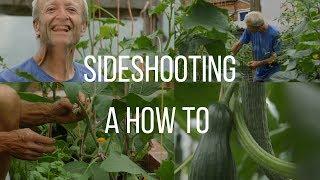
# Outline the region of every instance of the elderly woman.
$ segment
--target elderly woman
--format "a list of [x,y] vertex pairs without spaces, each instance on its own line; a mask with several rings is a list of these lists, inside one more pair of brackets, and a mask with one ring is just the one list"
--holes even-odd
[[40,46],[37,53],[31,58],[21,64],[0,73],[0,82],[26,82],[31,80],[17,76],[16,72],[26,72],[31,75],[37,80],[43,82],[65,81],[82,82],[84,81],[84,74],[91,76],[91,72],[83,65],[73,62],[73,58],[76,45],[79,41],[81,36],[86,32],[87,25],[88,7],[86,0],[34,0],[32,4],[33,8],[33,26],[38,40],[39,38]]
[[240,38],[239,42],[238,42],[233,46],[232,51],[235,56],[241,48],[243,44],[252,43],[253,60],[248,63],[250,67],[255,70],[255,76],[254,81],[259,82],[267,81],[271,75],[280,70],[280,65],[276,62],[276,58],[280,51],[279,31],[274,27],[266,23],[261,13],[253,11],[246,15],[245,20],[247,27]]

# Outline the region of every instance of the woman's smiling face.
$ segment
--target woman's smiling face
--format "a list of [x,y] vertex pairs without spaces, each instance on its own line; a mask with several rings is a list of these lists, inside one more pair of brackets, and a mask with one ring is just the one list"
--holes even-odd
[[34,21],[34,26],[36,33],[40,38],[41,43],[53,46],[73,46],[77,44],[80,39],[81,35],[85,33],[87,24],[84,14],[85,9],[82,0],[38,0],[39,16]]

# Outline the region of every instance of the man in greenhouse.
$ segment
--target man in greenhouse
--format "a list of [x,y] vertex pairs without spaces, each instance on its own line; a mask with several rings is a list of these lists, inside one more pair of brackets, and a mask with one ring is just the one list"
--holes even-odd
[[252,43],[252,51],[254,59],[250,61],[248,65],[255,70],[255,74],[254,81],[259,82],[268,81],[271,75],[280,70],[280,65],[276,62],[276,58],[280,51],[280,42],[279,38],[280,34],[278,30],[274,27],[266,23],[261,13],[260,12],[252,11],[246,15],[245,20],[247,27],[240,38],[239,42],[234,45],[232,49],[233,54],[236,55],[239,51],[242,48],[243,44]]
[[[26,127],[32,127],[48,123],[66,123],[75,122],[81,120],[83,115],[82,113],[78,114],[74,114],[72,110],[74,106],[65,98],[64,98],[52,104],[46,103],[33,103],[21,100],[15,90],[5,85],[0,85],[0,160],[1,164],[0,169],[0,178],[1,180],[5,178],[9,169],[11,158],[12,156],[19,159],[30,160],[35,160],[47,153],[52,153],[55,149],[54,145],[55,139],[40,135]],[[85,98],[84,95],[79,95],[79,100],[83,103]],[[20,129],[24,127],[24,129]]]
[[[81,36],[86,32],[88,12],[88,6],[85,0],[67,0],[63,1],[57,0],[33,0],[32,5],[33,9],[32,13],[33,17],[33,26],[40,45],[36,54],[21,64],[0,73],[0,82],[24,82],[37,80],[43,82],[65,81],[80,82],[84,82],[84,74],[91,76],[92,73],[83,65],[75,62],[73,60],[76,45],[79,41]],[[26,75],[27,72],[30,75]]]

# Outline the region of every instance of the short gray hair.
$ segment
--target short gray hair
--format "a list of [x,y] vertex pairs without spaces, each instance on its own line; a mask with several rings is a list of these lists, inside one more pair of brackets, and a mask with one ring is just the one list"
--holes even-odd
[[[38,2],[38,0],[33,0],[32,3],[32,13],[33,19],[37,19],[39,15]],[[89,11],[88,13],[89,9],[88,11],[88,5],[86,1],[87,0],[81,0],[83,1],[84,9],[83,16],[84,20],[86,20],[87,22]]]
[[261,13],[256,11],[251,11],[253,12],[250,12],[246,15],[244,20],[246,23],[250,23],[253,26],[257,27],[265,24],[264,18],[262,14]]

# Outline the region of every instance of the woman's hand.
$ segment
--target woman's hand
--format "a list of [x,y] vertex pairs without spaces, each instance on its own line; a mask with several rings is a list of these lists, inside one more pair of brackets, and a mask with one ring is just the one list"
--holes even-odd
[[36,133],[30,129],[28,128],[24,128],[26,129],[21,129],[15,130],[8,132],[4,132],[7,134],[1,135],[2,142],[0,143],[5,147],[5,151],[7,152],[14,157],[25,160],[36,160],[41,157],[45,154],[47,153],[51,153],[55,151],[55,147],[54,145],[55,139],[43,136],[42,136]]
[[[55,122],[65,124],[63,123],[67,123],[76,122],[82,120],[84,117],[85,112],[82,112],[81,110],[78,112],[74,112],[74,105],[70,103],[70,102],[67,98],[63,98],[52,104],[52,107],[50,113],[50,117],[55,120],[53,121]],[[78,99],[79,97],[79,102],[85,105],[85,107],[88,103],[88,101],[83,93],[79,93]]]

